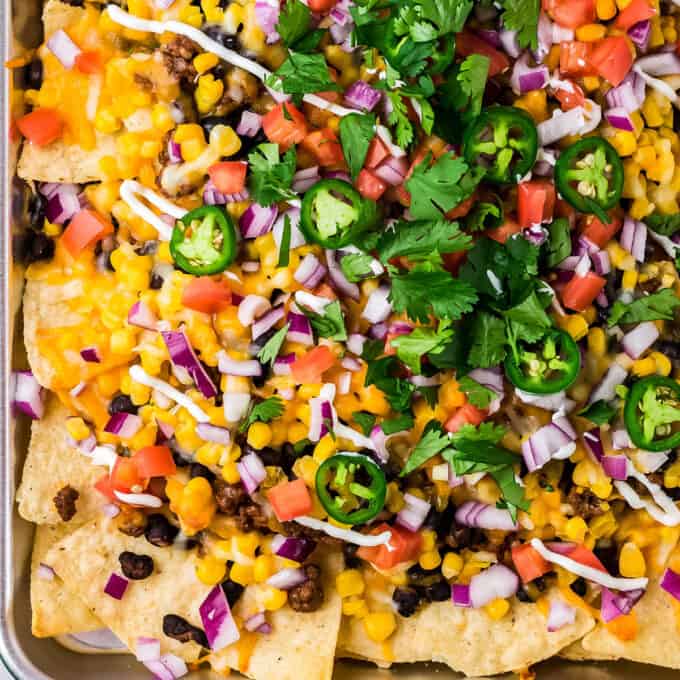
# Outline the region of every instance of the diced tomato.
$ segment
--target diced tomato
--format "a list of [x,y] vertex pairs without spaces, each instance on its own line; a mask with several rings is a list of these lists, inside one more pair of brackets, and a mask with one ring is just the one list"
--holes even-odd
[[373,169],[378,167],[390,154],[389,150],[383,141],[376,135],[371,142],[369,147],[364,165],[366,168]]
[[542,7],[550,16],[554,21],[564,27],[575,29],[583,25],[593,23],[596,18],[596,11],[595,0],[542,0]]
[[244,190],[247,170],[247,163],[240,161],[224,161],[211,165],[208,170],[208,175],[219,192],[225,194],[235,194]]
[[94,50],[80,52],[75,59],[75,67],[81,72],[87,74],[98,74],[103,72],[104,67],[102,58],[99,52]]
[[326,127],[309,133],[302,142],[302,147],[314,155],[322,167],[329,167],[336,168],[344,165],[344,157],[341,144],[339,143],[336,133],[330,128]]
[[576,41],[567,41],[560,44],[560,59],[559,70],[561,75],[577,76],[578,77],[592,74],[593,68],[589,60],[592,50],[592,43]]
[[633,63],[633,56],[628,39],[623,36],[611,36],[599,42],[590,56],[590,63],[597,73],[614,86],[618,86],[629,72]]
[[306,383],[316,384],[322,382],[322,374],[333,366],[336,361],[336,357],[327,346],[318,346],[296,359],[291,365],[291,373],[296,382],[301,384]]
[[446,219],[454,220],[467,215],[478,200],[476,192],[474,192],[471,196],[458,205],[453,208],[445,214]]
[[375,175],[371,170],[365,168],[360,171],[358,176],[356,185],[359,192],[365,199],[376,201],[382,196],[387,189],[387,183]]
[[466,259],[467,255],[466,250],[453,253],[446,253],[442,256],[444,268],[455,276],[457,276],[460,267]]
[[461,429],[466,424],[470,424],[476,426],[485,420],[488,414],[487,410],[477,408],[469,403],[467,403],[462,406],[448,419],[444,425],[444,429],[448,432],[454,433]]
[[84,209],[77,213],[73,218],[64,232],[61,238],[63,244],[70,254],[75,258],[84,250],[106,236],[114,232],[114,228],[110,221],[96,211],[88,209]]
[[308,133],[307,123],[304,114],[293,104],[289,102],[284,102],[277,105],[262,117],[262,127],[269,141],[279,144],[285,151],[292,145],[300,143]]
[[496,228],[488,230],[484,233],[487,237],[503,244],[513,235],[521,232],[523,228],[515,221],[507,216],[505,222],[500,226]]
[[549,180],[534,180],[518,184],[518,224],[524,228],[552,220],[556,197],[555,186]]
[[140,475],[138,468],[133,458],[118,456],[111,473],[111,482],[113,489],[121,492],[128,493],[135,487],[143,487],[146,483],[146,479]]
[[378,534],[388,531],[392,532],[389,542],[390,549],[385,544],[370,547],[364,546],[358,549],[357,556],[374,564],[378,569],[387,570],[403,562],[409,561],[417,558],[420,552],[422,544],[422,537],[420,533],[410,531],[397,525],[393,526],[383,523],[371,530],[370,534]]
[[584,565],[608,574],[607,570],[597,556],[588,548],[581,544],[577,544],[565,555],[570,559]]
[[585,101],[585,96],[581,87],[574,81],[568,80],[569,85],[571,85],[571,91],[562,87],[554,89],[554,97],[558,100],[563,111],[567,111],[584,105]]
[[166,446],[150,446],[141,449],[135,453],[132,459],[136,465],[140,476],[146,479],[153,477],[162,477],[174,474],[176,471],[176,467],[171,450]]
[[63,129],[63,122],[59,113],[53,109],[45,108],[38,108],[17,120],[16,124],[20,132],[28,141],[37,146],[44,146],[52,142],[61,137]]
[[565,286],[562,292],[562,301],[564,306],[574,311],[580,312],[585,310],[589,306],[602,290],[606,284],[606,279],[592,272],[588,272],[585,276],[573,276]]
[[517,545],[511,548],[511,552],[513,563],[523,583],[527,583],[552,570],[551,564],[540,555],[529,543]]
[[308,5],[312,12],[319,13],[326,13],[330,11],[336,4],[338,0],[309,0]]
[[646,0],[633,0],[623,9],[619,13],[614,24],[616,28],[626,31],[634,25],[639,22],[647,20],[653,17],[656,13],[656,9],[649,4]]
[[311,496],[305,482],[301,479],[295,479],[297,480],[282,482],[268,490],[267,497],[272,506],[276,516],[279,521],[288,521],[300,516],[308,514],[312,509],[313,505]]
[[611,222],[608,224],[603,223],[596,215],[589,215],[580,221],[580,231],[582,235],[594,244],[602,248],[616,235],[621,228],[623,223],[620,217],[610,215]]
[[604,624],[609,632],[623,642],[634,640],[638,634],[638,625],[635,611],[634,610],[627,614],[621,615]]
[[191,280],[184,290],[182,296],[182,304],[191,309],[209,314],[213,314],[222,311],[231,304],[232,298],[232,293],[229,284],[224,280],[218,280],[208,277],[198,277]]
[[466,57],[475,54],[479,54],[488,57],[490,61],[489,70],[489,76],[494,76],[508,69],[510,65],[510,61],[506,55],[493,47],[483,40],[469,31],[464,31],[456,35],[455,51],[458,56]]
[[119,500],[114,493],[114,488],[112,484],[110,476],[108,474],[104,474],[94,485],[95,489],[98,491],[110,501],[119,501]]

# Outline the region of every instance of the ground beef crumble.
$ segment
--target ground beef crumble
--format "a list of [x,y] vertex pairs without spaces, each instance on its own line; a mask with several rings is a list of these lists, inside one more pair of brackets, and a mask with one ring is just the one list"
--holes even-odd
[[604,511],[601,507],[601,500],[593,493],[589,490],[585,489],[579,492],[576,487],[572,487],[567,497],[567,502],[573,507],[575,515],[580,517],[587,521],[604,513]]
[[75,515],[77,510],[76,503],[80,495],[78,491],[69,485],[66,485],[59,490],[53,499],[54,504],[61,519],[66,522],[70,521]]
[[173,76],[184,86],[190,89],[194,89],[196,79],[198,74],[193,64],[193,59],[200,51],[198,46],[188,38],[184,36],[178,35],[170,42],[161,47],[164,64],[169,73]]
[[313,612],[320,608],[324,600],[324,594],[323,587],[321,583],[321,570],[316,564],[309,564],[303,567],[308,580],[301,584],[290,589],[288,593],[288,602],[293,610],[301,612]]

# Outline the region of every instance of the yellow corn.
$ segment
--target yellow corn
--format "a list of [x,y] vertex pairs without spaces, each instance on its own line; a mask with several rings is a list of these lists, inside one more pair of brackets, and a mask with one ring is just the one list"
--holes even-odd
[[668,488],[677,488],[680,484],[680,461],[675,461],[677,462],[671,464],[664,472],[664,486]]
[[267,423],[261,422],[255,422],[248,428],[247,441],[249,445],[256,449],[263,449],[271,443],[272,437],[272,429]]
[[363,620],[364,629],[369,638],[376,642],[382,642],[389,638],[396,628],[396,619],[392,612],[387,611],[383,612],[376,612],[368,614]]
[[648,357],[634,361],[632,367],[632,373],[637,376],[642,377],[648,376],[656,373],[656,361],[651,357]]
[[432,569],[436,569],[441,563],[442,559],[440,553],[436,550],[432,550],[422,553],[420,556],[419,563],[422,568],[428,570]]
[[152,109],[151,118],[154,128],[163,133],[167,132],[172,129],[175,125],[171,112],[167,104],[157,103]]
[[97,113],[95,117],[94,124],[97,131],[106,134],[112,134],[120,129],[122,122],[110,109],[105,108],[101,108]]
[[245,565],[237,563],[234,563],[230,572],[230,579],[241,585],[245,586],[253,583],[254,581],[253,567],[249,565]]
[[77,441],[85,440],[90,434],[90,428],[85,423],[83,419],[79,417],[71,417],[66,420],[66,428],[70,436]]
[[296,460],[293,466],[293,471],[296,476],[302,478],[310,489],[314,487],[316,474],[319,464],[310,456],[303,456]]
[[263,554],[256,557],[253,569],[253,576],[256,583],[264,583],[275,571],[274,557],[269,554]]
[[620,156],[624,157],[633,154],[637,147],[637,142],[633,132],[622,130],[618,130],[608,141],[615,147]]
[[588,340],[587,338],[589,352],[598,358],[604,357],[607,351],[607,338],[603,329],[599,327],[593,327],[588,332]]
[[219,58],[214,53],[206,52],[198,55],[193,59],[193,64],[199,74],[202,74],[208,71],[214,67],[219,63]]
[[574,340],[579,340],[584,337],[588,332],[588,324],[585,318],[580,314],[572,314],[563,323],[564,330],[571,335]]
[[596,0],[596,11],[598,19],[605,21],[612,19],[615,15],[617,11],[616,5],[614,0]]
[[448,580],[455,578],[461,571],[463,567],[463,560],[461,556],[456,553],[450,552],[445,555],[442,564],[442,575]]
[[635,269],[635,260],[631,254],[614,241],[610,241],[606,248],[609,255],[612,266],[618,269],[625,271]]
[[342,601],[342,610],[344,615],[357,617],[358,618],[363,618],[369,615],[369,611],[366,602],[363,598],[349,598]]
[[196,575],[201,582],[207,585],[216,585],[224,580],[226,572],[226,564],[209,554],[198,561],[196,568]]
[[594,42],[604,38],[606,31],[606,25],[597,23],[580,26],[575,32],[577,40],[585,42]]
[[287,601],[287,591],[270,587],[265,590],[262,599],[262,603],[265,609],[269,611],[275,611],[284,607]]
[[588,527],[584,520],[580,517],[572,517],[565,523],[565,535],[571,540],[580,543],[584,541]]
[[622,546],[619,557],[619,567],[621,576],[633,578],[644,577],[646,573],[646,565],[644,556],[638,547],[633,542],[627,542]]
[[488,616],[494,620],[500,620],[506,615],[510,608],[510,604],[508,600],[501,598],[496,598],[486,605],[485,604],[484,608]]
[[670,375],[672,368],[672,364],[670,360],[663,354],[659,352],[651,352],[650,357],[656,362],[656,372],[662,376],[666,376]]
[[313,457],[316,462],[320,464],[335,453],[337,450],[337,441],[332,435],[328,434],[322,437],[315,447]]
[[339,595],[343,598],[361,595],[364,591],[365,586],[363,577],[360,571],[353,569],[342,571],[336,578],[336,588]]
[[633,291],[637,285],[638,279],[638,272],[635,270],[629,270],[624,272],[622,279],[622,289],[629,291]]

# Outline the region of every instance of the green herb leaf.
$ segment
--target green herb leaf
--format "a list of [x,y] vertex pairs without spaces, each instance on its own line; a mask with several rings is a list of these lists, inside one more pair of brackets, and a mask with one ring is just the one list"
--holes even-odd
[[381,429],[383,430],[384,434],[388,436],[395,433],[411,429],[414,424],[414,419],[412,414],[406,413],[392,419],[385,420],[381,423]]
[[351,177],[354,181],[363,167],[371,141],[375,135],[376,125],[376,118],[374,114],[367,114],[353,113],[341,118],[339,126],[340,139],[344,156],[350,170]]
[[495,392],[489,388],[481,384],[468,376],[464,376],[458,380],[460,389],[465,392],[468,400],[474,406],[481,409],[486,409],[489,405],[497,396]]
[[408,110],[403,98],[398,91],[387,90],[386,93],[390,101],[392,109],[388,115],[387,120],[388,124],[395,129],[396,140],[396,144],[400,147],[404,149],[410,145],[414,138],[414,129],[408,115]]
[[369,436],[376,422],[376,417],[375,415],[365,411],[357,411],[352,414],[353,419],[361,428],[364,436]]
[[670,237],[672,236],[680,230],[680,213],[665,215],[654,213],[654,214],[647,216],[644,221],[649,229],[663,236]]
[[598,400],[577,413],[579,415],[587,419],[597,425],[602,425],[611,421],[617,412],[617,408],[609,404],[603,400]]
[[421,373],[421,359],[427,354],[435,354],[441,352],[454,333],[449,323],[441,323],[438,329],[423,327],[416,327],[412,332],[391,339],[390,344],[396,351],[397,357],[410,368],[413,373],[417,375]]
[[330,77],[327,62],[321,53],[305,54],[290,51],[287,58],[279,68],[266,79],[266,85],[271,88],[287,94],[298,95],[328,91],[340,91],[340,87]]
[[546,255],[546,264],[549,268],[553,268],[560,263],[571,254],[571,238],[569,225],[569,221],[565,218],[558,218],[548,225],[548,238],[545,245]]
[[532,49],[536,49],[538,45],[538,39],[537,32],[540,9],[540,4],[539,0],[500,0],[504,10],[502,16],[502,22],[505,29],[517,31],[517,40],[520,47],[528,47]]
[[410,211],[414,218],[430,220],[440,218],[442,214],[448,212],[468,198],[472,193],[483,176],[483,172],[478,166],[470,171],[464,160],[449,154],[442,154],[430,168],[431,154],[428,154],[424,160],[416,166],[412,175],[405,183],[411,197]]
[[291,222],[289,217],[286,213],[284,216],[284,225],[281,237],[277,267],[286,267],[289,265],[290,253],[290,248],[292,228]]
[[401,477],[406,476],[435,456],[447,449],[451,444],[451,440],[447,433],[444,432],[439,421],[432,420],[425,427],[422,437],[409,456],[405,465],[400,474]]
[[272,396],[254,405],[250,410],[246,418],[239,428],[239,432],[245,432],[251,424],[257,421],[265,422],[269,422],[281,416],[286,408],[283,401],[279,396]]
[[318,336],[340,341],[347,341],[347,333],[344,318],[339,300],[334,300],[324,307],[324,314],[319,314],[301,305],[300,309],[307,317]]
[[298,52],[309,52],[315,49],[326,32],[320,29],[311,30],[311,10],[299,0],[290,0],[284,4],[279,16],[279,20],[276,26],[276,30],[285,46]]
[[496,197],[496,202],[483,202],[477,203],[470,213],[465,217],[465,230],[472,233],[496,228],[502,225],[504,220],[504,215],[503,206],[500,198]]
[[628,324],[658,320],[673,320],[675,308],[680,305],[680,299],[672,289],[666,288],[652,294],[637,299],[627,304],[616,300],[610,311],[608,321],[609,327],[620,323]]
[[289,149],[281,161],[277,144],[266,143],[260,145],[253,151],[248,156],[251,173],[249,185],[252,199],[257,203],[266,207],[283,200],[293,199],[297,195],[290,189],[296,169],[296,154],[294,146]]
[[280,329],[269,339],[258,353],[257,356],[261,363],[265,364],[269,363],[273,364],[279,353],[282,345],[285,340],[286,335],[289,329],[290,324],[287,324]]
[[488,368],[497,365],[506,357],[506,325],[502,319],[487,311],[479,311],[475,316],[471,329],[472,335],[471,348],[468,359],[472,366],[477,367]]
[[398,368],[399,364],[395,356],[390,356],[377,359],[369,360],[365,380],[365,386],[374,385],[383,392],[392,409],[398,412],[407,411],[410,407],[412,397],[416,388],[411,382],[404,378],[396,377],[394,374]]
[[373,257],[364,253],[350,253],[343,256],[340,262],[341,269],[345,277],[351,282],[355,283],[368,278],[374,278],[376,275],[371,265],[374,261]]

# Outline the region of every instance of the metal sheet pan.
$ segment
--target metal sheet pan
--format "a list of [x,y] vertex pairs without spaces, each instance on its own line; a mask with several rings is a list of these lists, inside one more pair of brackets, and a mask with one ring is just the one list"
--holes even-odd
[[[147,680],[150,674],[129,655],[82,654],[51,639],[38,639],[31,635],[29,592],[29,571],[33,526],[17,516],[14,501],[15,491],[28,441],[28,424],[23,421],[15,422],[10,413],[9,370],[27,367],[18,313],[23,281],[23,269],[12,255],[19,247],[22,231],[21,216],[11,214],[17,189],[14,173],[17,145],[8,142],[12,107],[17,105],[16,91],[21,86],[6,69],[0,69],[2,104],[0,115],[3,130],[2,193],[3,230],[0,246],[0,281],[1,285],[0,350],[3,359],[0,368],[0,432],[2,449],[0,465],[0,657],[9,674],[18,680],[122,680]],[[571,680],[577,676],[583,680],[677,680],[680,674],[675,671],[625,662],[574,664],[556,658],[536,667],[538,677],[553,680]],[[4,62],[39,44],[41,28],[40,15],[42,0],[3,0],[0,7],[1,41]],[[335,680],[432,680],[452,680],[463,677],[438,664],[415,664],[382,671],[368,664],[343,660],[336,665]],[[207,679],[217,675],[204,671],[191,674],[192,680]]]

